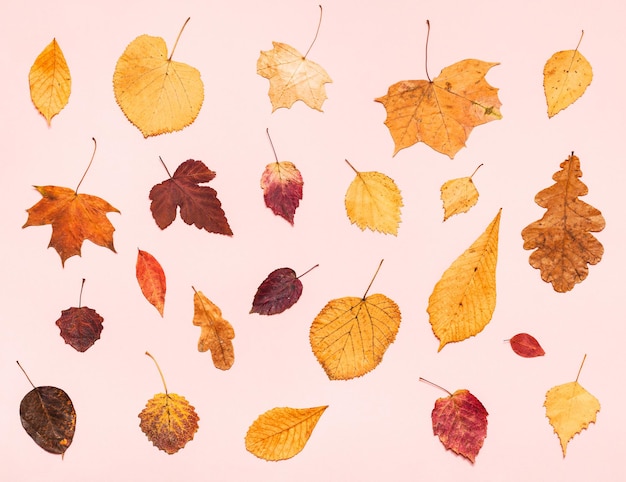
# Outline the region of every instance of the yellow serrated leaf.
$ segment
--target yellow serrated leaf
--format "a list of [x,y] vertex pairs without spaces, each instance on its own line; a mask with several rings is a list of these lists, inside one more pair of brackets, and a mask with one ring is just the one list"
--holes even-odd
[[444,273],[435,286],[429,298],[428,311],[433,332],[440,342],[439,351],[448,343],[461,341],[482,331],[491,319],[496,305],[496,270],[498,247],[498,237],[501,209],[483,233],[462,255],[458,257]]
[[29,79],[31,99],[38,110],[47,120],[48,125],[52,124],[51,119],[56,115],[67,105],[71,91],[71,78],[69,68],[63,53],[57,42],[54,38],[38,56],[30,70]]
[[453,215],[467,212],[477,203],[479,194],[472,180],[472,176],[454,179],[448,181],[443,184],[441,188],[441,199],[443,203],[444,211],[444,222]]
[[258,417],[249,428],[245,438],[246,449],[257,457],[270,461],[277,461],[291,458],[303,450],[321,416],[328,406],[301,409],[286,407],[279,407],[269,410]]

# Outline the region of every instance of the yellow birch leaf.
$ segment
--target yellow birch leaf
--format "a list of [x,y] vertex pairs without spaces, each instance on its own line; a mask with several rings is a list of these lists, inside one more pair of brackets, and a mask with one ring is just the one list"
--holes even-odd
[[56,40],[54,38],[38,56],[30,69],[29,80],[31,98],[36,108],[46,119],[49,126],[52,118],[56,115],[67,105],[71,91],[71,78],[69,69],[62,51]]
[[[444,213],[444,222],[453,215],[467,212],[477,203],[479,194],[472,180],[473,173],[472,176],[454,179],[448,181],[443,184],[441,188],[441,200],[443,201]],[[481,163],[474,172],[481,166]]]
[[212,302],[200,291],[194,290],[194,311],[193,324],[201,327],[201,334],[198,343],[198,351],[203,352],[210,350],[215,367],[222,370],[228,370],[234,364],[234,348],[231,340],[235,337],[234,329],[230,323],[223,318],[220,308]]
[[358,172],[346,159],[346,161],[355,172],[356,176],[349,186],[345,196],[345,206],[347,214],[352,224],[356,224],[361,230],[368,228],[373,231],[378,231],[385,234],[397,235],[399,224],[401,220],[401,208],[403,204],[401,193],[394,181],[387,176],[378,172]]
[[167,46],[162,38],[142,34],[129,44],[117,62],[113,79],[115,98],[128,120],[140,130],[145,138],[181,130],[196,120],[204,100],[204,87],[199,71],[192,66],[171,60],[176,44],[167,58]]
[[590,84],[593,77],[591,65],[587,60],[578,50],[578,45],[575,50],[569,50],[556,52],[546,63],[544,67],[544,90],[546,98],[549,119],[573,103],[582,96],[586,89]]
[[588,427],[590,423],[595,423],[597,413],[601,408],[599,400],[580,385],[577,377],[575,381],[556,386],[547,391],[544,404],[546,415],[555,432],[559,438],[563,454],[565,458],[568,442],[577,434]]
[[311,435],[320,417],[328,406],[299,409],[287,407],[278,407],[265,412],[256,419],[249,428],[245,438],[246,449],[257,457],[270,461],[276,461],[288,459],[296,455],[303,450]]
[[429,298],[428,311],[433,332],[440,342],[439,351],[448,343],[462,341],[481,332],[491,320],[496,304],[496,270],[498,247],[498,238],[501,209],[486,229],[462,255],[458,257],[444,273],[435,286]]

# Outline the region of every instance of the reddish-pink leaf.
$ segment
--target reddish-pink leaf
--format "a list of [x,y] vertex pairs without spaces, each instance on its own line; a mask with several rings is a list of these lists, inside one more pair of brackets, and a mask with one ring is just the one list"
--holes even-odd
[[261,178],[261,186],[263,190],[265,203],[267,207],[271,209],[274,214],[282,217],[293,225],[295,212],[303,195],[303,180],[300,172],[293,163],[285,161],[271,163],[266,166]]
[[448,449],[467,458],[473,463],[482,446],[487,433],[487,411],[479,400],[466,389],[456,391],[448,397],[437,399],[432,414],[433,433],[437,435],[444,446]]
[[258,313],[262,315],[271,315],[280,313],[286,310],[295,304],[301,296],[303,288],[301,281],[297,278],[294,270],[290,268],[279,268],[270,273],[266,279],[260,285],[255,295],[250,313]]
[[536,339],[531,335],[524,333],[518,333],[509,340],[512,350],[521,357],[531,358],[532,357],[543,356],[545,352]]
[[96,311],[90,308],[84,306],[82,307],[73,307],[62,311],[62,316],[55,322],[60,329],[60,334],[66,343],[70,345],[78,351],[84,352],[89,348],[99,339],[103,328],[102,324],[104,320]]
[[215,190],[208,186],[200,186],[199,184],[211,181],[215,177],[216,173],[208,168],[202,161],[190,159],[181,164],[170,178],[152,188],[149,195],[151,212],[159,228],[164,229],[172,223],[176,216],[177,207],[180,207],[180,216],[186,224],[194,225],[199,229],[204,229],[209,232],[227,235],[233,234],[223,211]]
[[136,276],[142,292],[144,296],[159,312],[163,317],[166,289],[166,279],[165,274],[159,262],[149,253],[139,249],[136,264]]

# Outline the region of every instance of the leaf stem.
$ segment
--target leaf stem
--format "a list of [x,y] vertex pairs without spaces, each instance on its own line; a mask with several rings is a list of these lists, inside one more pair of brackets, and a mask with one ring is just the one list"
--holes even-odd
[[428,19],[426,20],[427,28],[427,35],[425,47],[425,64],[426,78],[427,76],[429,82],[432,82],[428,72],[428,48],[430,32],[430,23]]
[[33,388],[37,388],[36,387],[29,377],[25,370],[24,369],[19,362],[20,361],[16,361],[16,362],[28,380],[29,382],[33,387]]
[[271,137],[269,133],[269,128],[266,128],[266,133],[270,143],[272,149],[274,154],[275,160],[278,165],[279,162],[278,157],[273,143]]
[[584,34],[584,29],[583,31],[582,29],[581,34],[579,41],[575,50],[576,51],[578,51],[578,49],[582,41]]
[[453,394],[446,389],[428,380],[421,377],[419,377],[419,381],[426,383],[441,390],[445,392],[450,396]]
[[312,267],[300,275],[295,278],[298,279],[303,276],[310,272],[311,271],[319,266],[319,264],[316,264],[316,265]]
[[95,156],[97,145],[95,138],[91,137],[94,143],[94,147],[93,151],[92,156],[87,167],[80,180],[75,190],[76,194],[78,191],[78,189],[82,183],[87,173],[90,168]]
[[474,174],[478,171],[479,168],[483,166],[483,163],[480,164],[480,166],[479,164],[470,176],[469,175],[470,179],[473,178]]
[[585,354],[582,361],[578,371],[577,376],[575,381],[577,382],[582,369],[584,363],[587,355]]
[[79,296],[79,301],[78,305],[79,309],[81,307],[82,299],[83,288],[86,280],[83,277],[82,281]]
[[164,162],[161,157],[162,156],[159,156],[159,160],[160,160],[168,175],[171,180],[172,176],[169,170]]
[[385,259],[381,259],[381,260],[376,271],[366,290],[362,298],[364,301],[366,297],[368,292],[372,285],[381,267],[384,260]]
[[318,5],[320,9],[320,14],[317,28],[313,41],[304,55],[303,58],[306,58],[308,54],[316,40],[318,36],[321,25],[323,9],[321,5]]
[[361,173],[346,159],[344,159],[345,161],[356,174],[358,175]]
[[181,36],[183,31],[190,19],[190,17],[188,17],[186,21],[184,23],[177,37],[169,57],[167,61],[171,61],[173,55],[179,40]]
[[164,376],[156,359],[147,351],[144,353],[151,358],[154,362],[157,368],[163,383],[166,396],[168,393],[168,391],[164,377]]

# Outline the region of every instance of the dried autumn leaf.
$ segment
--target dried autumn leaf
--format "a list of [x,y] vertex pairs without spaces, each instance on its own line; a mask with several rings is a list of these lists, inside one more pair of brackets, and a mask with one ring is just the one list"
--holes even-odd
[[440,342],[439,351],[448,343],[462,341],[481,332],[490,321],[496,305],[496,269],[498,249],[498,238],[501,210],[499,212],[486,229],[470,247],[449,266],[435,286],[429,298],[428,311],[433,332]]
[[[467,212],[477,203],[479,194],[472,180],[473,174],[472,176],[454,179],[448,181],[443,184],[440,190],[444,209],[444,222],[453,215]],[[474,172],[481,166],[481,164]]]
[[548,110],[548,115],[550,118],[569,106],[581,97],[591,82],[593,77],[592,68],[590,64],[587,60],[578,50],[578,45],[575,50],[569,50],[556,52],[546,63],[543,70],[544,78],[544,90],[546,98]]
[[271,209],[274,214],[283,218],[293,225],[295,212],[303,195],[303,180],[300,172],[293,163],[286,161],[267,164],[261,178],[261,188],[263,189],[265,205]]
[[69,68],[63,53],[55,38],[54,38],[37,57],[29,72],[29,79],[31,99],[36,108],[46,119],[49,126],[52,118],[56,115],[67,105],[71,91],[71,78]]
[[198,344],[198,351],[203,352],[210,350],[215,367],[222,370],[228,370],[234,364],[234,348],[231,340],[236,336],[231,324],[223,318],[220,308],[212,302],[200,291],[194,290],[194,311],[193,324],[201,327],[201,332]]
[[379,365],[389,345],[394,342],[401,320],[401,314],[398,306],[393,300],[382,294],[367,295],[369,286],[363,297],[344,297],[329,301],[316,317],[310,328],[310,342],[314,354],[331,380],[346,380],[361,376],[371,371]]
[[204,87],[199,71],[189,65],[171,60],[176,44],[167,58],[167,46],[162,38],[142,34],[129,44],[116,64],[113,80],[114,90],[116,101],[129,121],[141,131],[145,138],[180,130],[193,123],[198,115],[204,100]]
[[555,432],[559,438],[564,458],[568,442],[577,434],[588,427],[590,423],[595,423],[597,413],[601,408],[599,400],[581,386],[578,382],[578,375],[575,381],[556,386],[547,391],[544,404],[546,415]]
[[190,159],[181,164],[170,178],[154,186],[149,193],[149,199],[152,201],[150,207],[152,215],[160,229],[164,229],[170,225],[176,217],[177,207],[180,207],[180,216],[185,223],[213,233],[228,235],[233,235],[220,203],[217,193],[212,187],[198,185],[210,181],[217,175],[214,171],[210,170],[202,161]]
[[387,114],[385,122],[395,143],[394,155],[402,149],[422,141],[435,150],[452,158],[463,147],[473,128],[491,121],[501,119],[500,107],[501,103],[497,95],[498,89],[486,83],[485,76],[489,69],[498,64],[474,59],[466,59],[443,69],[438,77],[433,80],[415,80],[401,81],[390,86],[387,95],[374,99],[385,107]]
[[361,230],[368,228],[373,231],[378,231],[382,233],[397,235],[399,224],[401,220],[401,208],[403,204],[401,193],[393,179],[379,172],[358,172],[346,159],[346,161],[355,172],[356,176],[349,186],[345,196],[345,206],[347,214],[352,224],[356,224]]
[[139,415],[140,421],[140,427],[150,441],[159,449],[169,454],[174,454],[192,440],[198,428],[199,417],[194,408],[184,397],[174,393],[168,393],[164,378],[160,368],[152,356],[147,352],[145,353],[155,361],[165,388],[165,393],[159,393],[149,400]]
[[246,449],[257,457],[270,461],[276,461],[288,459],[296,455],[303,450],[322,414],[328,406],[299,409],[287,407],[274,408],[260,415],[249,428],[245,438]]
[[115,229],[106,216],[107,212],[121,212],[100,197],[84,194],[80,194],[69,188],[54,186],[33,186],[44,197],[28,210],[28,218],[23,227],[52,224],[52,236],[48,247],[53,247],[60,255],[63,265],[68,258],[75,255],[81,255],[81,248],[83,241],[87,240],[116,252],[113,243],[113,233]]
[[159,312],[163,317],[166,288],[166,279],[165,274],[159,262],[150,253],[138,249],[138,254],[136,264],[136,276],[142,292],[144,296]]
[[298,301],[303,291],[303,286],[300,278],[319,265],[315,266],[298,277],[292,268],[279,268],[270,273],[266,278],[259,286],[255,295],[250,313],[257,313],[263,315],[272,315],[284,312]]
[[72,307],[62,311],[61,317],[56,321],[56,325],[60,328],[60,333],[66,343],[70,345],[78,351],[84,352],[89,348],[99,339],[103,328],[102,324],[104,320],[94,309],[85,306],[81,307]]
[[545,355],[545,352],[534,336],[524,333],[520,333],[515,335],[509,340],[512,350],[521,357],[529,358],[541,356]]
[[598,232],[604,229],[605,221],[600,211],[592,206],[577,198],[588,193],[587,186],[578,179],[582,176],[579,158],[573,154],[560,164],[561,169],[551,177],[556,183],[535,195],[535,202],[547,210],[541,219],[532,223],[523,229],[521,233],[524,243],[523,247],[527,250],[537,249],[529,256],[529,262],[532,267],[540,270],[542,279],[551,284],[556,292],[565,292],[572,290],[575,284],[582,282],[588,275],[588,264],[594,265],[601,261],[604,250],[603,245],[589,232]]

